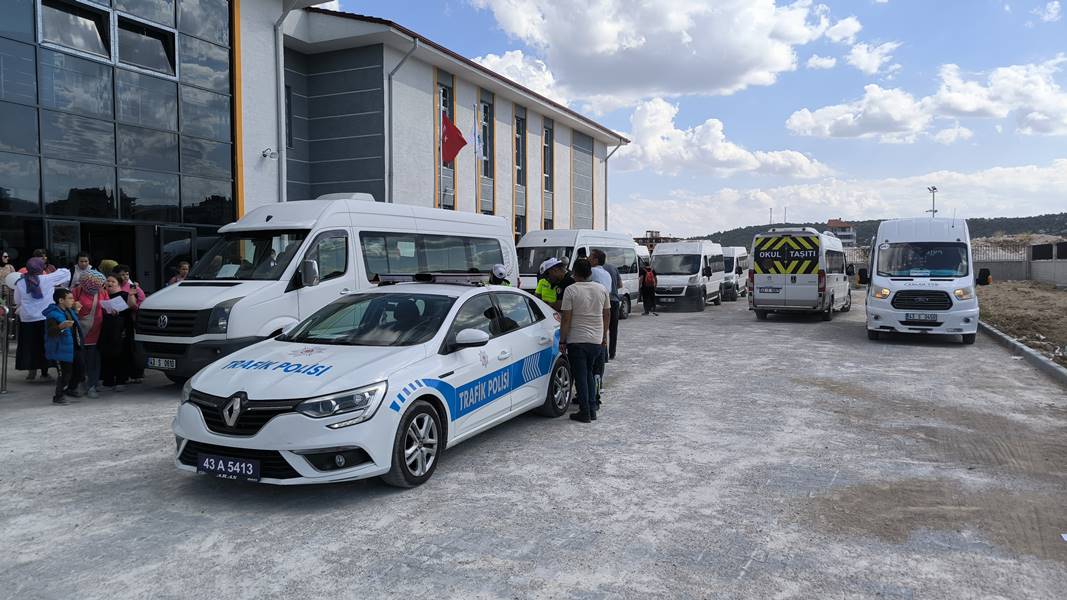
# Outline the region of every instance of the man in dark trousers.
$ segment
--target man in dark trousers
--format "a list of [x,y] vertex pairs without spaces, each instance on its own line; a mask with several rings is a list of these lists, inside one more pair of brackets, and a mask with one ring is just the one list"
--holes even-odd
[[607,346],[607,330],[610,320],[610,303],[607,293],[600,284],[591,281],[592,269],[588,259],[577,259],[574,264],[573,274],[576,282],[566,288],[563,295],[561,313],[560,346],[567,355],[577,390],[580,411],[570,416],[576,421],[588,423],[597,419],[597,409],[594,370]]
[[641,268],[640,275],[640,291],[642,299],[643,309],[643,314],[647,315],[651,314],[657,316],[656,309],[656,301],[655,290],[657,283],[656,275],[650,264]]
[[616,267],[607,263],[606,253],[600,249],[593,249],[590,256],[590,261],[594,269],[600,267],[608,274],[611,284],[608,290],[611,307],[611,318],[609,332],[608,360],[615,360],[621,307],[621,299],[620,290],[623,286],[620,274]]
[[45,348],[46,358],[58,364],[58,374],[53,401],[56,404],[69,404],[67,396],[80,397],[77,388],[84,376],[85,371],[82,354],[83,334],[77,315],[80,306],[75,302],[72,292],[65,288],[56,288],[53,293],[53,303],[42,312],[46,319]]

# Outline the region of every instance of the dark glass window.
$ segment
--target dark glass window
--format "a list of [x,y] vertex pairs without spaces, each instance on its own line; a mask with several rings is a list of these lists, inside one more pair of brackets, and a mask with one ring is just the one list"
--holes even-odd
[[43,49],[40,55],[40,72],[39,81],[40,101],[43,106],[109,118],[113,116],[112,101],[112,68],[97,62]]
[[117,214],[114,200],[115,168],[48,159],[43,159],[42,164],[45,209],[48,214],[55,215],[115,218]]
[[42,153],[46,155],[77,160],[84,160],[109,163],[115,163],[115,136],[113,123],[69,114],[42,110],[41,119],[41,137]]
[[92,9],[84,5],[56,0],[42,0],[41,4],[42,40],[65,46],[70,48],[103,56],[110,57],[109,15],[103,11]]
[[177,134],[123,125],[117,125],[117,155],[119,165],[124,166],[165,171],[178,171],[178,138]]
[[0,102],[0,150],[4,150],[37,154],[38,148],[37,110],[32,107],[4,102]]
[[0,36],[25,41],[31,43],[35,42],[34,5],[34,0],[0,0],[0,14],[4,17],[0,19]]
[[175,23],[175,6],[173,0],[114,0],[113,5],[116,8],[137,16],[169,26],[173,27]]
[[178,176],[119,168],[119,183],[121,210],[123,218],[139,220],[161,221],[176,223],[180,221]]
[[37,99],[37,89],[34,46],[20,43],[0,38],[0,99],[35,104]]
[[135,124],[170,130],[177,130],[178,117],[177,94],[177,84],[155,77],[117,68],[115,72],[117,93],[117,116],[118,120]]
[[120,18],[118,22],[118,49],[120,61],[172,76],[175,72],[175,43],[173,34],[165,31],[148,26],[136,21]]
[[229,46],[229,8],[227,0],[183,0],[180,4],[180,14],[179,27],[180,31],[225,46]]
[[0,249],[8,253],[10,261],[16,265],[23,265],[31,255],[33,249],[44,247],[43,222],[40,217],[26,217],[6,215],[0,217]]
[[232,183],[228,181],[219,181],[183,176],[181,193],[182,203],[183,222],[188,223],[215,224],[225,224],[234,220],[234,209]]
[[188,36],[182,35],[180,40],[181,78],[183,82],[220,92],[229,93],[230,89],[229,51],[225,48]]
[[[36,157],[16,154],[0,153],[0,211],[13,212],[39,212],[40,208],[39,199],[40,186],[39,159]],[[8,217],[0,217],[2,221]]]
[[231,145],[184,137],[181,142],[181,159],[182,171],[187,174],[200,175],[211,177],[231,177]]
[[230,115],[230,102],[229,97],[185,86],[181,86],[181,95],[182,133],[222,141],[230,141],[231,134]]

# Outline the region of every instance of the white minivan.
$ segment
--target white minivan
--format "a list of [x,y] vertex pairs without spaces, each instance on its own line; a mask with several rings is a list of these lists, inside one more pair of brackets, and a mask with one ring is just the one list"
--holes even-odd
[[519,270],[508,220],[501,217],[376,202],[368,194],[346,194],[260,207],[220,229],[217,242],[200,256],[186,280],[153,293],[141,304],[136,317],[136,339],[143,349],[147,367],[162,371],[171,381],[182,382],[210,363],[237,350],[283,332],[342,295],[376,287],[381,276],[423,273],[489,273],[495,264],[504,264],[513,282]]
[[620,317],[625,318],[631,313],[633,303],[639,299],[639,281],[638,244],[626,234],[597,230],[582,229],[560,230],[534,230],[524,235],[517,245],[520,279],[520,288],[531,292],[536,288],[540,264],[549,258],[559,258],[568,262],[568,268],[572,267],[575,259],[588,257],[591,250],[599,249],[605,252],[607,262],[618,270],[625,290],[621,297]]
[[761,321],[771,312],[799,312],[820,313],[824,320],[831,320],[835,312],[848,312],[852,305],[851,293],[848,278],[853,274],[853,266],[847,265],[841,240],[829,232],[819,233],[816,229],[808,227],[777,227],[756,235],[753,241],[753,268],[749,271],[750,307]]
[[748,267],[748,248],[737,246],[727,247],[723,246],[724,262],[724,280],[725,292],[724,299],[728,301],[735,301],[746,294],[747,290],[746,284],[742,277]]
[[657,305],[662,307],[690,304],[702,311],[709,300],[718,305],[722,303],[725,277],[723,249],[720,244],[705,240],[658,243],[652,253],[652,267],[656,275],[657,285],[655,292]]
[[991,279],[988,269],[982,269],[975,277],[968,226],[964,219],[913,218],[882,221],[872,245],[869,268],[860,269],[859,282],[869,286],[866,304],[866,322],[869,339],[876,340],[885,332],[961,335],[964,344],[974,344],[979,320],[979,307],[974,285],[987,285]]

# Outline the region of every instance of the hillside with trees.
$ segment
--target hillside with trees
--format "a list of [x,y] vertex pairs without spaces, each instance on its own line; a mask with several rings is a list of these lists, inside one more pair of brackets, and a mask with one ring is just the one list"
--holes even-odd
[[[967,220],[972,238],[978,238],[1035,234],[1040,234],[1067,238],[1067,213],[1059,213],[1027,217],[972,218]],[[749,246],[755,234],[767,230],[768,225],[756,225],[717,232],[691,239],[708,239],[726,246]],[[880,220],[864,220],[862,221],[850,221],[856,229],[858,244],[863,245],[875,235]],[[824,222],[819,223],[802,223],[778,224],[774,226],[812,227],[820,231],[826,230],[828,225]]]

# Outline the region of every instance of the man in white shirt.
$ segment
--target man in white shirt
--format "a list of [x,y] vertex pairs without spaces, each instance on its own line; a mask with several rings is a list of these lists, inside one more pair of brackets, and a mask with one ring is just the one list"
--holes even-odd
[[578,394],[579,412],[571,415],[572,420],[588,423],[596,419],[596,385],[594,373],[597,362],[606,350],[608,341],[607,334],[610,321],[610,303],[608,294],[599,283],[591,282],[592,268],[587,259],[577,259],[573,268],[573,275],[576,281],[564,290],[561,308],[561,325],[560,344],[568,358]]

